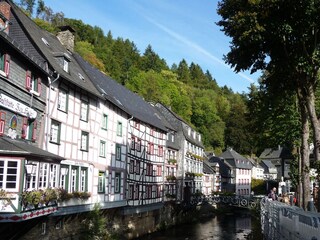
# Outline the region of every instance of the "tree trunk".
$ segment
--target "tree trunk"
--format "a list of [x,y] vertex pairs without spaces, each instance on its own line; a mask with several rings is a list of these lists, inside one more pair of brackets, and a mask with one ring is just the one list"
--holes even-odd
[[310,169],[310,160],[309,155],[310,157],[309,145],[308,141],[310,136],[310,133],[308,115],[310,119],[310,116],[307,105],[310,105],[310,100],[308,103],[307,100],[308,98],[304,97],[302,89],[298,89],[297,93],[299,102],[301,122],[301,146],[299,164],[299,206],[306,210],[309,202],[311,198],[310,187],[310,179],[309,175]]

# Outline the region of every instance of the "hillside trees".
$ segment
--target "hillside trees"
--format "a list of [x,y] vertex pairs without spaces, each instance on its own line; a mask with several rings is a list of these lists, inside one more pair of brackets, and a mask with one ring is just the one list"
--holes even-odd
[[[226,124],[230,116],[230,112],[234,105],[233,99],[237,99],[237,101],[245,101],[244,96],[237,98],[233,98],[234,92],[227,87],[219,87],[215,79],[208,70],[203,71],[197,63],[193,62],[189,65],[184,58],[178,63],[173,63],[171,68],[168,67],[166,61],[159,56],[153,49],[151,45],[146,46],[142,55],[134,43],[128,39],[124,39],[120,37],[114,38],[109,30],[106,35],[103,30],[97,26],[91,26],[85,23],[80,20],[65,18],[63,13],[54,13],[50,8],[46,6],[42,0],[38,0],[38,6],[32,5],[36,9],[35,20],[38,25],[55,34],[61,25],[68,25],[75,30],[75,50],[86,60],[98,69],[150,102],[161,102],[170,108],[187,122],[201,133],[204,145],[209,150],[214,150],[218,155],[226,146],[225,142]],[[235,128],[237,123],[235,120],[234,126]]]

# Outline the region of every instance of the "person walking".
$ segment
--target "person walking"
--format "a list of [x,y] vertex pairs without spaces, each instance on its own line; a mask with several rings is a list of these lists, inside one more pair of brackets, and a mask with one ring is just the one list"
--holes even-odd
[[268,198],[274,200],[272,201],[278,200],[278,195],[277,197],[276,190],[277,190],[276,187],[273,187],[270,191],[269,195],[268,193]]

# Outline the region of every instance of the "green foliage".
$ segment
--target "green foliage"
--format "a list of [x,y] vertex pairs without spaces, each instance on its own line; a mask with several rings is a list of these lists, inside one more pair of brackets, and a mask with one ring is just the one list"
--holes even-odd
[[[183,58],[178,64],[174,63],[170,69],[164,60],[153,50],[151,45],[147,46],[142,56],[135,44],[128,39],[114,38],[110,31],[105,35],[101,27],[86,24],[80,20],[65,18],[63,13],[55,13],[45,5],[43,1],[39,0],[36,10],[37,24],[50,32],[55,33],[60,25],[68,25],[75,29],[76,34],[75,41],[75,51],[95,67],[150,102],[160,102],[169,107],[177,114],[202,134],[202,140],[207,150],[214,150],[218,155],[228,145],[233,145],[235,150],[246,153],[252,151],[247,141],[251,138],[248,131],[244,126],[248,125],[247,120],[244,116],[246,112],[246,97],[235,96],[232,90],[226,87],[220,88],[209,71],[203,71],[197,63],[193,62],[189,65]],[[240,127],[239,133],[234,130]],[[234,113],[238,110],[242,112]],[[230,131],[225,129],[230,127]],[[227,138],[226,134],[231,134]],[[234,119],[230,120],[231,115]]]
[[89,212],[89,213],[83,221],[82,224],[82,233],[80,239],[86,239],[90,240],[101,239],[108,239],[108,235],[106,229],[106,219],[101,213],[99,204],[95,204],[93,210]]
[[252,179],[251,182],[251,188],[255,195],[259,195],[266,194],[266,184],[264,180],[260,179]]

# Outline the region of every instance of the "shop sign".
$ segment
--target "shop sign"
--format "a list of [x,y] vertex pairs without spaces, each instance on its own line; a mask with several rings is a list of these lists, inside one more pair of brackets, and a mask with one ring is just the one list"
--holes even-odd
[[25,116],[31,119],[35,119],[37,115],[37,112],[31,108],[13,99],[8,96],[4,95],[5,94],[0,93],[0,106],[1,106],[10,110],[23,116]]

